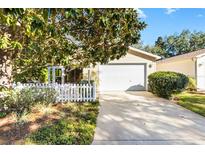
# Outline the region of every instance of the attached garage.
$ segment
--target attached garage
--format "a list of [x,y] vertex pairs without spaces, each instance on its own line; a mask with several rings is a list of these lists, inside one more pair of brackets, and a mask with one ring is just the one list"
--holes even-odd
[[120,64],[101,65],[99,67],[99,71],[100,91],[108,91],[112,90],[113,91],[117,90],[124,91],[130,90],[134,91],[135,90],[145,90],[146,88],[146,64],[142,64],[138,63],[134,64],[128,64],[118,63]]
[[[92,75],[92,79],[96,81],[97,85],[97,89],[100,91],[130,91],[147,90],[147,78],[149,74],[155,72],[156,70],[156,60],[161,58],[160,57],[144,51],[131,47],[129,47],[128,53],[124,56],[117,60],[110,61],[107,65],[98,65],[94,68],[93,68],[91,73]],[[89,78],[86,75],[87,70],[84,70],[84,78]]]

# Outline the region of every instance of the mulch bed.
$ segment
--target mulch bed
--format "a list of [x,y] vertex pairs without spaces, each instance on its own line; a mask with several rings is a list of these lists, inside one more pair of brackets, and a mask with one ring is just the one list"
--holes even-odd
[[[60,119],[61,117],[59,114],[59,112],[55,112],[50,114],[44,114],[39,111],[33,111],[33,112],[29,114],[29,120],[23,123],[17,122],[16,118],[14,114],[7,115],[6,117],[2,118],[0,118],[0,144],[24,144],[24,138],[29,134],[35,131],[41,127],[49,122],[54,122]],[[63,105],[61,104],[59,104],[52,107],[58,110],[62,110],[63,109]]]

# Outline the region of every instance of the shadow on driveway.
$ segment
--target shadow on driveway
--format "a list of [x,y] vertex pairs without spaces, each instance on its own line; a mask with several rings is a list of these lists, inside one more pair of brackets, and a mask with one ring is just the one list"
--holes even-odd
[[179,106],[169,101],[155,96],[150,93],[146,92],[105,92],[100,94],[100,105],[101,103],[100,111],[97,122],[97,126],[93,144],[205,144],[205,118]]

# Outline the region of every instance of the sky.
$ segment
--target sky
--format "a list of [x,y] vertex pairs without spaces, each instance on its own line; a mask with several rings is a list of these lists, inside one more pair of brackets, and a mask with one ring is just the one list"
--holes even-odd
[[145,21],[148,25],[141,33],[141,39],[143,43],[143,44],[148,45],[146,44],[152,45],[154,44],[158,36],[162,36],[162,37],[177,33],[180,33],[182,30],[187,29],[191,31],[201,31],[205,32],[205,9],[195,8],[194,9],[188,8],[179,9],[171,8],[145,8],[141,9],[137,9],[140,16],[141,20]]

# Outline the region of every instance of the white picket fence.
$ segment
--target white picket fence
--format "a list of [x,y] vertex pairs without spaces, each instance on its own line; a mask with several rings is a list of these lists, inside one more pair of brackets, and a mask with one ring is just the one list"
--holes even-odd
[[36,83],[19,83],[15,84],[12,84],[12,87],[15,89],[33,88],[47,89],[48,88],[55,89],[56,93],[57,93],[56,102],[68,102],[66,101],[75,102],[84,102],[89,101],[91,102],[96,100],[96,88],[95,83],[91,84],[71,84],[73,83],[65,84],[54,84]]

